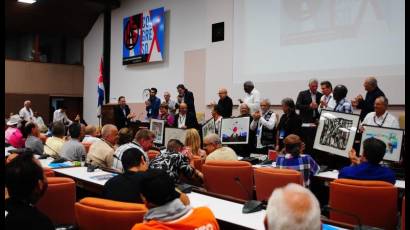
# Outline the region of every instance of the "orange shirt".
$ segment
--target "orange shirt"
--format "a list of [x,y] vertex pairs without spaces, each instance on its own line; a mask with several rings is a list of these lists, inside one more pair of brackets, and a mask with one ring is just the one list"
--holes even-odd
[[155,220],[151,220],[146,222],[137,224],[133,226],[132,230],[139,230],[158,229],[167,230],[171,229],[186,230],[219,230],[219,226],[213,214],[209,208],[205,207],[199,207],[197,208],[192,208],[187,214],[176,220],[165,222]]

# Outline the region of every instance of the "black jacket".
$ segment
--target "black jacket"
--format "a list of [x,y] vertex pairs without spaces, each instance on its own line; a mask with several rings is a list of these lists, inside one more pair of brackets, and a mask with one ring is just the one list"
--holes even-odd
[[[196,116],[195,116],[191,113],[187,113],[186,116],[185,125],[188,129],[191,128],[198,128],[198,124],[197,121]],[[174,127],[178,128],[179,114],[179,113],[175,115],[175,117],[173,127]]]
[[[297,98],[296,104],[296,108],[299,109],[299,113],[303,123],[314,123],[319,117],[319,113],[317,109],[313,110],[309,107],[309,106],[312,101],[310,90],[305,90],[300,92]],[[322,93],[318,92],[316,94],[316,102],[319,106],[320,100],[322,96]],[[313,115],[315,112],[315,116]]]
[[126,117],[123,112],[123,111],[120,106],[121,105],[116,105],[114,108],[115,125],[116,125],[118,130],[124,127],[128,127],[130,120],[126,118],[130,114],[130,110],[128,106],[129,105],[125,105],[125,107]]
[[279,136],[279,142],[280,143],[278,143],[281,149],[284,147],[283,142],[284,138],[289,135],[291,134],[295,134],[296,135],[301,136],[301,129],[302,121],[299,115],[294,112],[288,115],[283,113],[278,124],[277,129],[277,135],[279,135],[281,131],[284,132],[282,140]]
[[224,118],[228,118],[232,116],[232,112],[233,104],[232,99],[228,96],[226,96],[223,100],[221,99],[219,100],[217,105],[220,112],[220,115]]
[[370,92],[367,92],[364,100],[360,101],[358,104],[357,108],[361,109],[360,118],[361,122],[364,119],[367,114],[374,111],[374,103],[376,98],[380,96],[385,96],[385,95],[377,86],[376,89]]

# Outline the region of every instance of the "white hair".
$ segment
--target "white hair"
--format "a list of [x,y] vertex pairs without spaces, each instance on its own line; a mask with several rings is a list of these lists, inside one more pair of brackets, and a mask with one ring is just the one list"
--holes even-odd
[[314,78],[309,80],[309,84],[310,86],[313,82],[314,83],[318,84],[318,80]]
[[213,144],[221,145],[221,141],[219,136],[217,134],[211,133],[212,134],[208,134],[204,139],[205,142],[205,140]]
[[284,230],[288,229],[299,230],[321,230],[321,222],[320,218],[321,216],[319,202],[309,189],[294,183],[291,183],[283,187],[275,189],[269,199],[266,211],[268,227],[268,230]]

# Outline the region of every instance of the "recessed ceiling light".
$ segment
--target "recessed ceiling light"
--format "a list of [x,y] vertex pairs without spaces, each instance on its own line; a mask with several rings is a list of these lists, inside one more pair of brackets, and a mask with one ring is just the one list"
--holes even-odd
[[19,2],[25,3],[32,4],[36,2],[36,0],[16,0]]

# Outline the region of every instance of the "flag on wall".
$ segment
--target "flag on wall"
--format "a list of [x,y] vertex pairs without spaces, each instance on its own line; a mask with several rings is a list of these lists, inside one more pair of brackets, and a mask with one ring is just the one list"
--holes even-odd
[[101,115],[101,108],[104,102],[105,94],[104,84],[103,79],[103,61],[101,57],[100,66],[100,71],[99,76],[97,81],[98,85],[97,87],[98,99],[97,112],[97,116],[100,117]]

